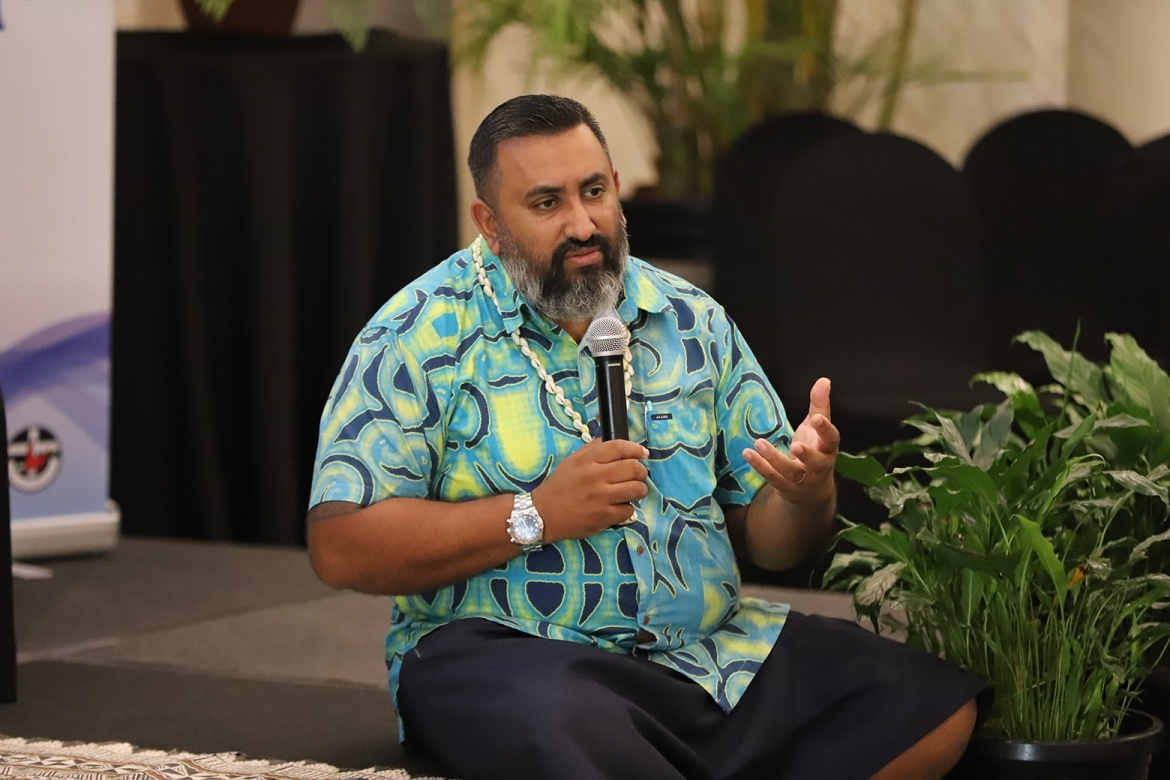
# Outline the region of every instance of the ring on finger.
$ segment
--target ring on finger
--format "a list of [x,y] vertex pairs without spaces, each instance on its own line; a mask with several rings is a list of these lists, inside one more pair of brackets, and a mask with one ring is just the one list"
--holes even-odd
[[793,480],[794,484],[800,485],[805,479],[807,475],[807,471],[802,471],[797,479]]

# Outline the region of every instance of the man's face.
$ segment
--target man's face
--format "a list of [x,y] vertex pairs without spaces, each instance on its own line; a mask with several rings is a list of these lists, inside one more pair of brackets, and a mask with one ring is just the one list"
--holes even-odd
[[532,307],[557,322],[585,320],[616,305],[628,251],[628,242],[618,194],[618,180],[599,141],[585,124],[555,136],[535,136],[511,139],[499,144],[494,179],[494,236],[486,237],[521,293]]

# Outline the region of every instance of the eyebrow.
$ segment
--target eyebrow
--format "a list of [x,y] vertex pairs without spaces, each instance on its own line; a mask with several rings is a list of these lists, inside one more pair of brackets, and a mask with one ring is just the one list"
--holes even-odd
[[[534,197],[542,195],[555,195],[560,194],[564,191],[563,187],[552,185],[537,185],[529,190],[524,194],[523,199],[527,200]],[[581,181],[579,187],[583,188],[604,182],[607,176],[602,172],[597,172]]]

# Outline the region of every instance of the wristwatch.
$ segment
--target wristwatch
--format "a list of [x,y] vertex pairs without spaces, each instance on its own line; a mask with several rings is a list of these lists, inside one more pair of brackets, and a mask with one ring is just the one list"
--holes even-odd
[[544,523],[534,506],[530,493],[524,492],[515,495],[512,510],[507,523],[507,529],[510,540],[526,552],[538,551],[543,545]]

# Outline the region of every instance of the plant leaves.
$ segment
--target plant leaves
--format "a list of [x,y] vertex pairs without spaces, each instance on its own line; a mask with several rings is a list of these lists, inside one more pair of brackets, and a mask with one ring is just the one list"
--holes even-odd
[[857,482],[868,487],[874,485],[888,474],[876,458],[866,455],[854,455],[839,451],[836,461],[836,471],[843,477]]
[[1170,506],[1170,498],[1168,488],[1132,470],[1110,471],[1104,472],[1120,484],[1140,494],[1159,498]]
[[1170,539],[1170,530],[1166,531],[1147,538],[1135,545],[1129,557],[1129,562],[1140,560],[1145,558],[1149,548],[1154,545]]
[[986,372],[975,375],[971,380],[972,384],[981,382],[992,385],[1005,395],[1016,409],[1028,410],[1039,415],[1042,411],[1037,392],[1032,385],[1017,374],[1006,372]]
[[997,407],[996,411],[982,430],[973,455],[973,460],[976,466],[985,471],[994,463],[1003,450],[1011,434],[1011,429],[1014,418],[1014,410],[1010,402],[1004,402]]
[[875,605],[884,602],[891,588],[896,584],[899,572],[907,565],[903,562],[894,562],[883,567],[861,581],[853,596],[856,604],[863,607]]
[[1149,410],[1162,436],[1170,438],[1170,376],[1138,346],[1132,336],[1111,333],[1106,336],[1111,345],[1109,376],[1120,392],[1131,402],[1144,409]]
[[1014,337],[1013,341],[1023,343],[1041,353],[1053,378],[1064,386],[1071,392],[1083,398],[1091,405],[1097,405],[1105,403],[1105,384],[1103,370],[1077,352],[1066,350],[1046,334],[1039,331],[1026,331]]
[[970,454],[968,442],[963,437],[954,421],[943,416],[938,415],[943,441],[950,453],[957,456],[965,462],[974,465]]
[[841,537],[860,548],[873,551],[879,554],[884,561],[909,563],[910,543],[904,533],[886,525],[880,533],[871,528],[861,525],[856,525],[841,531]]
[[1056,593],[1057,602],[1063,603],[1067,591],[1070,575],[1066,573],[1064,567],[1056,556],[1052,542],[1043,535],[1040,525],[1031,519],[1021,516],[1017,516],[1021,531],[1020,538],[1032,552],[1034,552],[1053,583]]
[[[998,489],[991,477],[982,469],[973,463],[969,464],[952,461],[935,466],[928,471],[942,481],[940,485],[936,486],[937,490],[945,490],[952,493],[973,492],[985,505],[993,507],[997,504]],[[935,489],[931,489],[931,494],[935,496]]]

